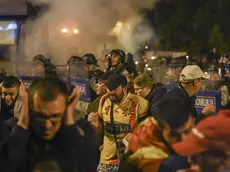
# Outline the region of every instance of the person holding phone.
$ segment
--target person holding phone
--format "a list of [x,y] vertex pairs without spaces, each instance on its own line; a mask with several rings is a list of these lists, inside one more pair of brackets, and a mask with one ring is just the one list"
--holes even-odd
[[91,140],[94,136],[93,130],[90,124],[82,119],[76,122],[74,117],[75,113],[75,108],[80,96],[80,91],[74,88],[70,96],[68,93],[68,89],[64,83],[56,77],[42,77],[33,81],[27,93],[24,83],[21,81],[19,92],[19,99],[21,102],[20,114],[15,123],[6,123],[5,137],[1,143],[0,156],[1,161],[0,164],[0,171],[25,172],[32,172],[36,171],[45,172],[53,171],[62,172],[93,172],[96,170],[97,162],[94,162],[95,158],[96,144]]

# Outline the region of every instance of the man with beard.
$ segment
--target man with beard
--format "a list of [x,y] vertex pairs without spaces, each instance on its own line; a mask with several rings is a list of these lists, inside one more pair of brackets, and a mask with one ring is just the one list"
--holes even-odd
[[13,112],[14,106],[18,96],[18,92],[20,84],[20,82],[18,78],[14,76],[8,76],[3,82],[1,86],[1,117],[3,121],[5,121],[12,117],[13,117]]
[[97,172],[105,171],[109,171],[114,172],[118,171],[118,167],[121,156],[125,147],[126,141],[129,137],[131,132],[135,125],[136,121],[147,113],[148,109],[148,103],[146,100],[139,96],[132,94],[127,91],[127,81],[126,77],[119,73],[115,72],[109,78],[107,83],[108,93],[101,98],[98,111],[98,120],[94,124],[95,129],[100,131],[104,130],[104,137],[103,144],[101,147],[101,152],[100,161]]

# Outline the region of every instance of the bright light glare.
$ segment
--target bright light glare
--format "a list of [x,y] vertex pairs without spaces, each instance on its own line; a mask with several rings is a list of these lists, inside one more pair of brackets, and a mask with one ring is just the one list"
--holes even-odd
[[148,49],[148,46],[145,46],[145,49]]
[[156,59],[156,56],[152,56],[151,58],[152,60]]
[[138,63],[138,61],[135,61],[136,66]]
[[148,72],[149,71],[153,70],[151,68],[147,68]]
[[78,29],[74,29],[73,31],[76,35],[77,33],[78,35],[79,31]]
[[145,64],[145,67],[148,67],[148,64]]
[[68,33],[68,29],[66,28],[62,28],[61,31],[63,33]]

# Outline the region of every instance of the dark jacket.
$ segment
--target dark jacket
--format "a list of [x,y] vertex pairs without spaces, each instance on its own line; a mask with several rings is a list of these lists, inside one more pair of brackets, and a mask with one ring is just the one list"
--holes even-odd
[[160,100],[161,100],[161,99],[165,94],[166,92],[167,94],[167,89],[163,86],[159,86],[161,87],[153,88],[152,89],[150,93],[145,99],[148,100],[150,106],[154,105],[156,103]]
[[[162,101],[166,99],[171,99],[172,97],[177,98],[183,100],[184,100],[185,103],[190,109],[191,114],[196,118],[196,122],[198,122],[206,116],[203,114],[198,114],[196,110],[195,104],[196,96],[190,97],[187,92],[180,83],[178,85],[166,93],[162,99],[161,99]],[[151,113],[154,114],[154,112],[156,109],[158,103],[156,103],[152,105],[151,109]],[[154,117],[157,119],[157,118],[155,115]]]
[[[49,141],[45,141],[40,139],[33,134],[32,130],[26,130],[16,125],[17,121],[14,117],[4,123],[4,140],[1,141],[0,154],[0,172],[32,172],[36,168],[48,168],[56,163],[55,169],[61,172],[95,172],[97,165],[97,158],[95,157],[97,149],[96,145],[94,141],[94,132],[91,126],[88,122],[83,119],[79,121],[75,125],[64,127],[64,125],[53,139]],[[46,167],[40,167],[46,163],[47,163]],[[38,167],[39,163],[41,165]]]
[[[204,118],[205,118],[205,115],[203,114],[198,114],[195,107],[195,102],[196,98],[195,96],[191,97],[188,94],[181,84],[178,84],[177,86],[173,88],[165,94],[162,100],[169,99],[173,98],[172,97],[184,100],[186,106],[190,108],[190,111],[195,118],[197,123]],[[186,157],[178,156],[174,155],[176,156],[171,156],[163,162],[162,166],[167,167],[173,170],[174,171],[176,171],[180,169],[185,169],[189,168],[189,164]],[[151,111],[153,115],[155,114],[154,111],[156,110],[157,104],[156,104],[151,107]],[[157,119],[157,116],[154,117]]]

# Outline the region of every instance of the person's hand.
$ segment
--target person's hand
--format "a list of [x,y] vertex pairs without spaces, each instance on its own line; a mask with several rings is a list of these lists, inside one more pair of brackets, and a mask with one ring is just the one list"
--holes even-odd
[[88,123],[89,121],[91,125],[95,127],[98,127],[98,114],[94,112],[91,112],[88,116]]
[[75,88],[74,88],[71,94],[68,99],[68,102],[67,111],[66,111],[64,123],[67,126],[76,124],[75,123],[74,116],[75,115],[74,111],[75,113],[75,108],[79,99],[81,95],[81,93],[79,89]]
[[20,80],[20,84],[19,88],[18,99],[24,103],[28,103],[28,93],[25,85],[22,80]]
[[208,104],[208,106],[207,104],[203,110],[202,109],[202,114],[207,115],[205,116],[210,115],[216,112],[216,107],[214,105]]
[[25,129],[27,129],[29,125],[29,110],[28,97],[28,93],[24,84],[20,79],[20,85],[19,89],[18,98],[21,102],[21,110],[18,121],[17,125]]

